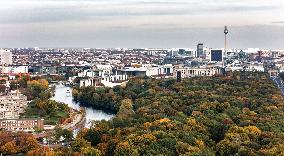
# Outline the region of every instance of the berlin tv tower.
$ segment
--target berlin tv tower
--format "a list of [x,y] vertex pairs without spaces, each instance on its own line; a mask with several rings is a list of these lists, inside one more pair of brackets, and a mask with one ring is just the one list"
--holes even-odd
[[226,25],[224,30],[225,38],[225,54],[227,51],[227,35],[229,31],[228,30]]
[[227,27],[226,25],[224,30],[225,38],[225,47],[224,52],[223,61],[222,62],[224,68],[225,66],[225,64],[224,57],[227,56],[227,35],[229,32],[227,28]]

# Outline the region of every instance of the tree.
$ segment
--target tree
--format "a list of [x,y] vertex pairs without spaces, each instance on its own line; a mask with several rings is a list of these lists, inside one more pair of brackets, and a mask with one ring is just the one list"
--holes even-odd
[[284,119],[284,103],[281,93],[266,73],[250,72],[234,72],[219,76],[207,77],[195,77],[187,79],[179,83],[175,83],[171,79],[167,80],[161,79],[134,79],[130,80],[127,86],[119,86],[112,89],[88,87],[78,88],[78,101],[91,106],[99,106],[105,110],[115,109],[118,113],[112,120],[97,122],[90,129],[86,129],[77,136],[91,143],[91,147],[85,147],[80,150],[91,151],[98,148],[104,155],[219,155],[283,155],[284,144],[283,139]]
[[12,141],[8,142],[2,146],[1,147],[1,152],[4,154],[16,154],[18,151],[18,149],[15,141]]
[[15,133],[13,132],[1,132],[0,130],[0,153],[6,154],[8,155],[20,153],[24,153],[28,152],[28,151],[39,147],[39,145],[37,141],[33,135],[31,134],[26,133],[22,132]]
[[81,153],[85,156],[102,156],[102,155],[101,151],[92,147],[85,147],[81,148]]
[[6,86],[4,85],[0,85],[0,93],[4,92],[6,90]]
[[38,80],[28,81],[27,83],[27,87],[24,93],[25,94],[28,96],[28,99],[33,99],[37,97],[39,98],[46,99],[50,96],[50,93],[48,91],[48,81],[44,79],[40,79]]
[[58,141],[62,136],[64,139],[64,141],[69,142],[73,139],[73,134],[72,130],[65,129],[59,128],[61,127],[56,127],[55,130],[55,136]]
[[119,110],[118,114],[117,115],[118,118],[121,119],[126,119],[130,117],[133,113],[133,111],[132,100],[128,99],[123,99],[125,100],[122,100]]
[[87,148],[91,147],[91,143],[86,140],[82,138],[76,138],[71,144],[71,146],[72,150],[76,152],[77,150],[77,152],[81,151],[82,147],[83,149],[84,147],[87,152]]
[[56,156],[56,153],[51,149],[47,147],[41,147],[39,148],[38,148],[31,150],[27,153],[27,156]]
[[39,146],[39,145],[36,139],[32,134],[28,134],[23,132],[20,132],[16,135],[18,135],[18,140],[19,142],[17,143],[21,150],[21,152],[25,153],[32,149],[40,147]]

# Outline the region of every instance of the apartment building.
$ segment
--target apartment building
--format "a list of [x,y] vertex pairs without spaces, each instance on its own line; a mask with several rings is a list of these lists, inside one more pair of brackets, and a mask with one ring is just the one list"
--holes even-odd
[[44,119],[0,119],[0,129],[3,129],[9,131],[24,131],[28,132],[33,131],[36,129],[43,130],[44,128]]
[[12,60],[12,52],[10,50],[6,50],[0,49],[0,64],[3,65],[11,65],[13,63]]
[[27,97],[24,95],[17,92],[13,92],[15,93],[9,93],[6,95],[4,95],[0,96],[0,119],[18,119],[21,112],[22,114],[27,106]]

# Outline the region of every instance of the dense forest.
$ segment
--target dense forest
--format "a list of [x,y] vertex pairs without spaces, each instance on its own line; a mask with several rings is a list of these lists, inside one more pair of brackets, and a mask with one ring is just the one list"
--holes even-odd
[[177,82],[173,79],[157,80],[159,79],[134,79],[129,82],[126,87],[104,88],[98,88],[88,87],[75,89],[73,93],[76,100],[87,105],[117,112],[116,117],[110,121],[95,122],[92,128],[81,131],[75,140],[72,146],[72,150],[77,152],[89,150],[94,155],[205,155],[284,155],[284,103],[280,92],[276,86],[266,73],[235,72],[237,73],[230,73],[225,76],[207,77],[197,77],[183,80],[182,82]]

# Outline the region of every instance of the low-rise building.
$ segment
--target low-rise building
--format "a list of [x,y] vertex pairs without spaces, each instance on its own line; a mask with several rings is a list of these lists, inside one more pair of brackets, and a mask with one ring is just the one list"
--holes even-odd
[[2,74],[24,74],[28,73],[28,71],[29,67],[27,66],[2,66],[0,67]]
[[175,78],[177,76],[177,72],[180,71],[181,73],[181,78],[195,77],[198,76],[211,76],[216,75],[221,73],[221,69],[213,67],[194,67],[182,66],[178,66],[174,68],[174,72],[173,74]]
[[3,129],[9,131],[24,131],[28,132],[33,131],[37,129],[39,130],[43,130],[44,128],[44,119],[0,119],[0,129]]
[[126,67],[117,70],[119,74],[125,75],[125,74],[129,76],[130,77],[142,77],[146,76],[150,77],[155,76],[168,75],[166,76],[172,75],[173,71],[173,66],[171,64],[161,65],[150,64],[146,65],[142,64],[141,66],[135,67],[137,66]]
[[80,80],[80,82],[79,86],[82,87],[94,86],[97,87],[95,86],[100,85],[102,84],[107,87],[112,87],[123,84],[125,82],[128,80],[128,76],[126,75],[108,75],[110,76],[99,77],[84,79]]

